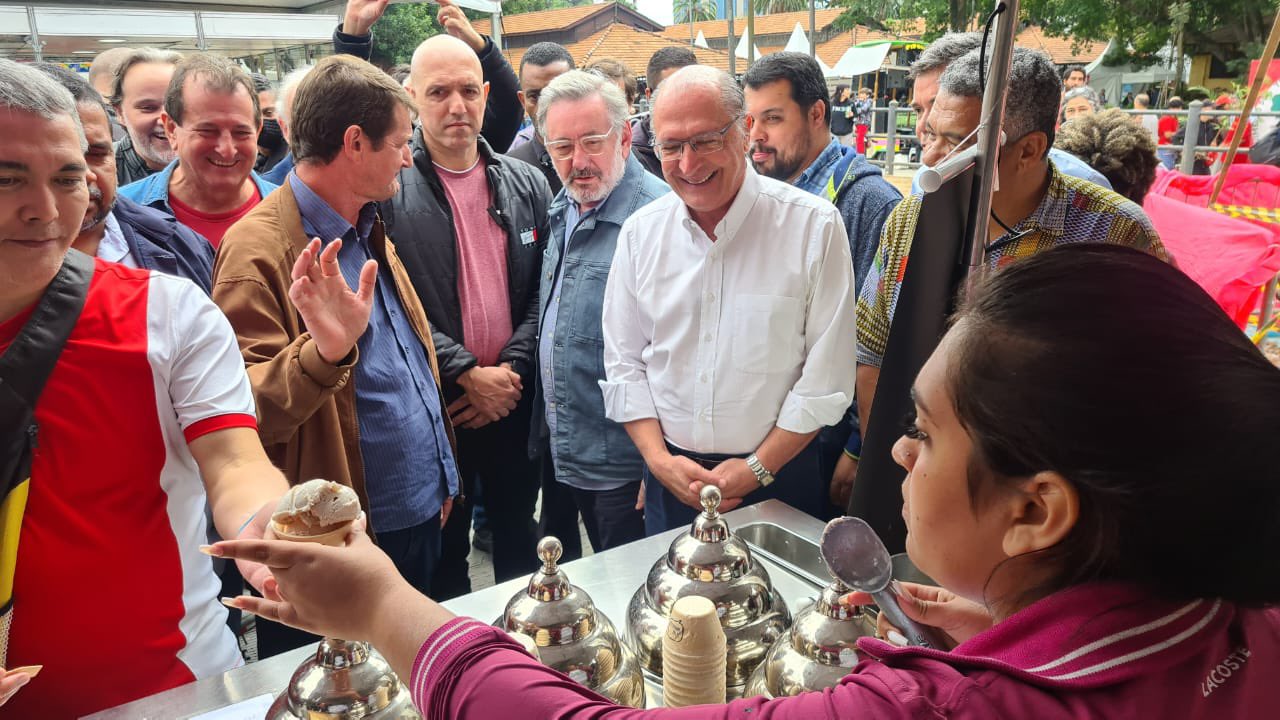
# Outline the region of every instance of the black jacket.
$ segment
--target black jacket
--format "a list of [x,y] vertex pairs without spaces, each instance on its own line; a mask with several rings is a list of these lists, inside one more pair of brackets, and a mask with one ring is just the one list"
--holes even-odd
[[146,178],[158,171],[153,171],[137,153],[134,148],[131,136],[127,135],[115,145],[115,151],[118,185],[121,187]]
[[553,197],[562,189],[562,183],[556,171],[553,163],[541,139],[535,134],[531,140],[506,153],[507,156],[521,160],[537,168],[547,180]]
[[[490,89],[481,134],[496,152],[506,152],[519,129],[524,116],[524,109],[517,96],[518,80],[515,73],[506,59],[489,38],[485,36],[485,48],[477,54],[481,62],[484,81],[489,83]],[[341,23],[334,32],[333,41],[335,54],[348,54],[369,61],[372,51],[372,32],[364,35],[352,35],[342,32]]]
[[632,152],[642,164],[646,170],[660,179],[665,179],[662,172],[661,161],[657,158],[656,153],[651,144],[653,133],[651,123],[651,114],[647,114],[633,121],[632,126]]
[[208,295],[211,291],[212,271],[214,252],[212,245],[202,236],[177,222],[173,217],[118,195],[112,213],[118,222],[131,254],[141,267],[189,279]]
[[[463,394],[455,382],[462,373],[477,365],[477,358],[464,347],[460,301],[458,293],[457,241],[451,208],[424,141],[421,128],[414,132],[412,147],[414,166],[400,170],[401,190],[394,198],[380,203],[384,223],[430,320],[446,401]],[[510,362],[528,388],[532,386],[536,365],[539,278],[544,247],[549,234],[547,209],[552,197],[545,179],[536,168],[495,153],[482,138],[478,142],[481,157],[487,165],[487,176],[494,203],[490,212],[507,233],[507,269],[513,334],[499,354],[499,362]]]

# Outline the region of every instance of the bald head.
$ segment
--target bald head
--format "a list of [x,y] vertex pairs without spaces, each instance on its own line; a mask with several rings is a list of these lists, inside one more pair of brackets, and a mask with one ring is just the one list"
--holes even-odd
[[451,36],[442,34],[429,38],[418,46],[411,61],[408,89],[418,111],[424,138],[434,161],[446,163],[456,162],[464,169],[477,152],[477,139],[480,133],[488,91],[478,56],[467,44]]
[[483,74],[479,58],[473,50],[464,42],[450,35],[440,34],[427,39],[418,46],[412,57],[410,71],[410,84],[417,86],[423,78],[446,66],[473,71],[477,79],[482,79]]
[[[745,110],[745,102],[743,90],[731,76],[718,69],[702,65],[691,65],[678,70],[663,81],[654,95],[652,111],[653,121],[656,125],[660,116],[668,113],[685,114],[689,109],[688,104],[693,98],[708,99],[712,108],[718,109],[726,121],[743,117]],[[705,109],[708,103],[698,103]]]
[[115,47],[104,51],[95,56],[90,65],[88,76],[89,83],[95,88],[104,99],[111,97],[114,91],[115,77],[121,64],[136,49],[128,47]]

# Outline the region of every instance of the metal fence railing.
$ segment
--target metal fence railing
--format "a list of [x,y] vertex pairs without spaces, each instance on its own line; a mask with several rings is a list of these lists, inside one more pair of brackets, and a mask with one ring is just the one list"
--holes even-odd
[[[873,128],[881,124],[878,119],[883,118],[884,132],[872,132],[867,135],[868,143],[883,141],[883,146],[874,154],[868,152],[868,161],[882,168],[887,176],[902,170],[913,171],[920,167],[920,144],[915,132],[916,113],[908,106],[900,106],[897,101],[891,101],[888,106],[873,108]],[[1226,111],[1207,109],[1208,105],[1200,101],[1194,101],[1184,110],[1123,110],[1129,115],[1174,116],[1185,120],[1186,125],[1183,142],[1178,145],[1162,145],[1159,149],[1180,152],[1179,171],[1192,175],[1196,153],[1226,153],[1229,144],[1196,145],[1204,118],[1216,117],[1233,118],[1241,116],[1239,109]],[[1280,117],[1280,112],[1266,111],[1253,111],[1250,118]],[[900,154],[907,154],[907,159],[899,159]],[[897,152],[889,152],[889,148],[895,148]],[[1229,122],[1224,124],[1224,129],[1230,126]],[[1242,148],[1240,152],[1247,152],[1247,148]]]

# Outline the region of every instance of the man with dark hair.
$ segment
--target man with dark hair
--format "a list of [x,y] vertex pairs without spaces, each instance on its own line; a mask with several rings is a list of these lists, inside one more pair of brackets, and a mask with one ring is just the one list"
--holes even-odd
[[[993,194],[986,234],[986,264],[989,270],[1060,244],[1079,242],[1105,242],[1131,246],[1165,259],[1169,258],[1149,219],[1135,203],[1095,184],[1062,174],[1047,154],[1055,138],[1061,81],[1048,55],[1018,46],[1013,52],[1003,130],[1007,139],[1002,146],[997,171],[999,189]],[[859,405],[864,423],[871,418],[874,395],[891,328],[901,281],[912,246],[916,220],[921,210],[921,197],[913,196],[901,202],[886,221],[875,263],[860,291],[857,308],[857,367]],[[980,122],[983,88],[978,77],[979,53],[976,49],[950,64],[940,77],[938,95],[928,119],[929,132],[936,138],[927,151],[923,162],[933,166],[948,155],[976,143],[973,132]]]
[[[53,368],[34,398],[25,382],[5,394],[5,473],[13,468],[9,447],[31,460],[20,476],[4,477],[0,535],[3,539],[4,642],[0,642],[0,665],[31,681],[34,672],[19,667],[42,664],[40,676],[15,694],[0,696],[6,718],[78,718],[243,665],[209,560],[198,548],[207,542],[206,505],[220,536],[261,538],[286,483],[259,443],[252,392],[229,324],[205,294],[185,279],[90,258],[71,248],[89,209],[87,143],[75,101],[66,89],[36,69],[0,58],[0,326],[0,352],[6,359],[6,381],[38,377],[41,357],[52,351]],[[269,570],[257,563],[240,567],[258,590],[270,579]],[[28,441],[11,442],[29,428],[35,428]],[[66,338],[60,352],[50,345],[60,334]],[[83,294],[79,306],[65,299]]]
[[[697,57],[690,48],[682,46],[670,46],[659,49],[651,55],[646,68],[646,97],[651,97],[665,78],[684,67],[698,64]],[[647,114],[633,122],[632,143],[632,151],[647,170],[660,178],[663,177],[662,164],[651,145],[653,135],[651,114]]]
[[95,179],[89,183],[89,208],[72,247],[90,256],[132,267],[158,271],[187,278],[209,295],[214,251],[205,239],[176,221],[173,217],[118,196],[115,159],[105,105],[98,93],[76,74],[59,65],[40,63],[34,67],[58,82],[72,94],[88,143],[84,158]]
[[258,138],[258,157],[254,170],[264,175],[282,161],[290,152],[277,116],[277,86],[264,75],[252,72],[251,77],[258,97],[262,120],[262,126]]
[[[767,55],[756,61],[743,75],[752,165],[761,174],[787,183],[836,203],[845,226],[853,262],[855,295],[870,270],[885,219],[901,199],[901,194],[883,178],[882,172],[851,147],[843,145],[830,133],[830,111],[825,79],[818,63],[805,53],[781,52]],[[842,422],[821,430],[816,442],[822,457],[820,479],[825,493],[841,453],[856,433],[857,414],[852,407]],[[860,441],[855,438],[853,454],[860,450]]]
[[1088,80],[1086,70],[1081,65],[1072,65],[1067,68],[1063,74],[1063,82],[1064,92],[1072,90],[1079,87],[1086,87]]
[[[529,164],[494,152],[479,134],[487,95],[480,61],[464,42],[445,34],[425,40],[413,54],[409,86],[420,120],[412,142],[413,166],[400,171],[401,190],[381,206],[412,283],[430,317],[448,409],[457,431],[459,466],[467,496],[478,481],[483,489],[485,511],[493,532],[493,562],[498,582],[535,570],[538,564],[532,518],[539,485],[537,467],[526,454],[529,436],[536,355],[538,299],[543,250],[549,234],[548,207],[551,197],[545,176]],[[470,504],[466,502],[445,530],[441,562],[434,581],[435,597],[448,597],[469,592]]]
[[260,177],[253,169],[258,156],[257,139],[263,118],[256,87],[247,73],[227,58],[207,53],[195,53],[184,58],[176,68],[165,95],[162,119],[167,137],[178,156],[163,171],[120,189],[121,196],[175,216],[177,220],[206,238],[216,249],[224,233],[277,187]]
[[[436,15],[437,25],[450,35],[463,41],[474,51],[481,63],[484,81],[490,86],[481,134],[496,152],[507,152],[523,118],[523,106],[517,96],[518,84],[516,75],[500,49],[488,38],[478,33],[459,7],[448,0],[437,0],[441,10]],[[348,0],[342,24],[335,30],[333,41],[335,53],[350,54],[365,60],[370,60],[373,44],[372,28],[386,10],[390,0]]]
[[176,65],[182,60],[182,55],[174,51],[142,47],[122,59],[116,72],[108,101],[115,109],[128,134],[116,146],[116,162],[120,185],[124,186],[145,178],[165,168],[176,156],[167,136],[161,119],[165,95]]
[[[928,119],[938,92],[938,82],[941,75],[952,62],[979,47],[982,42],[982,32],[947,33],[929,45],[911,66],[907,77],[913,81],[912,108],[917,114],[915,131],[924,155],[933,139],[928,129]],[[1052,147],[1049,155],[1062,173],[1093,182],[1105,188],[1110,188],[1107,179],[1087,164],[1070,154]],[[847,463],[839,473],[851,483],[853,475]],[[918,186],[918,172],[912,183],[912,195],[919,195],[923,192]]]
[[[411,101],[401,86],[369,63],[341,54],[321,60],[298,86],[291,129],[296,166],[284,185],[227,232],[215,266],[213,296],[235,329],[258,403],[261,441],[292,485],[319,476],[355,488],[379,542],[405,578],[426,593],[440,550],[441,528],[458,485],[430,325],[392,244],[387,242],[376,204],[398,192],[397,172],[410,165]],[[258,626],[260,655],[265,656],[303,644],[307,638],[272,623]]]
[[507,152],[508,156],[521,160],[539,169],[547,180],[553,194],[560,192],[562,184],[538,131],[536,121],[538,102],[542,90],[556,77],[575,68],[574,60],[565,48],[553,42],[539,42],[528,48],[520,61],[520,78],[521,88],[519,96],[530,122],[528,127],[520,131]]

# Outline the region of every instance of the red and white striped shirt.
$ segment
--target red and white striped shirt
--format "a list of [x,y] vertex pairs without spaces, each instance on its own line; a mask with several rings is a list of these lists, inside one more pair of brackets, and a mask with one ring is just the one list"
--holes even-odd
[[[190,281],[97,260],[85,307],[35,408],[39,427],[28,502],[19,539],[14,590],[14,615],[7,656],[9,666],[43,664],[42,674],[13,697],[2,713],[7,717],[73,718],[231,669],[243,663],[217,596],[220,587],[208,558],[197,551],[206,540],[205,489],[187,443],[208,433],[232,427],[256,427],[252,393],[231,326],[215,305]],[[0,324],[0,351],[8,347],[30,315],[29,311]]]

